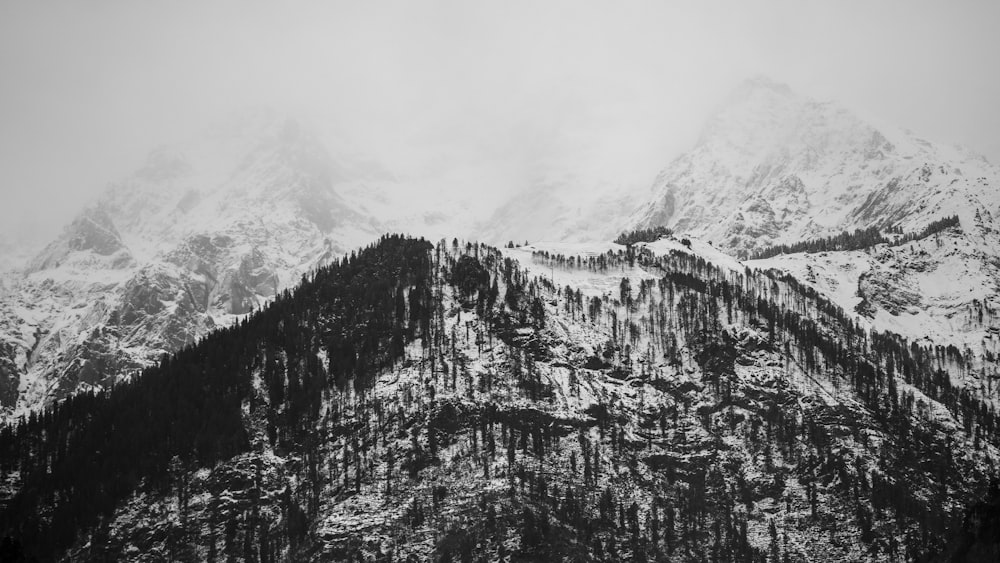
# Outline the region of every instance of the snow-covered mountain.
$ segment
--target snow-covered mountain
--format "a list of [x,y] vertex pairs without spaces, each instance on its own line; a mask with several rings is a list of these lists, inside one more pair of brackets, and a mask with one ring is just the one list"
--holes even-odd
[[[1000,210],[995,167],[964,150],[935,145],[892,127],[874,126],[835,104],[813,101],[767,79],[753,79],[740,87],[710,121],[695,147],[672,162],[649,189],[627,174],[617,180],[576,160],[539,159],[528,187],[501,204],[467,189],[469,171],[402,180],[376,163],[330,150],[306,127],[268,111],[251,111],[219,124],[192,141],[155,149],[138,171],[115,183],[46,248],[0,279],[0,410],[10,414],[84,388],[101,387],[220,326],[228,326],[321,263],[388,232],[409,232],[431,238],[473,236],[497,244],[529,240],[606,241],[632,227],[663,225],[731,254],[872,225],[914,232],[943,216],[958,215],[962,224],[943,247],[914,242],[926,254],[919,269],[898,250],[830,255],[831,284],[815,286],[850,311],[858,306],[872,326],[986,353],[994,328],[988,320],[954,333],[955,317],[995,309],[1000,239],[992,217]],[[755,266],[784,270],[807,282],[824,266],[812,255],[773,258]],[[900,308],[879,296],[898,298],[943,280],[960,264],[970,274],[936,292],[948,298],[923,298]]]
[[769,246],[836,234],[842,231],[875,226],[917,231],[933,220],[954,214],[970,225],[978,214],[991,218],[1000,208],[996,189],[1000,182],[1000,171],[982,157],[962,148],[933,143],[901,128],[874,123],[833,102],[820,102],[795,93],[787,86],[761,76],[742,83],[709,119],[693,147],[670,162],[650,183],[641,182],[634,171],[622,171],[617,175],[590,170],[586,159],[548,162],[475,232],[480,239],[500,244],[509,241],[605,241],[628,229],[664,226],[698,237],[732,253],[743,254]]
[[431,234],[464,232],[453,218],[469,222],[461,200],[413,197],[410,187],[370,162],[333,155],[309,129],[270,110],[254,110],[235,115],[189,141],[155,149],[137,171],[112,185],[40,252],[4,274],[0,307],[0,413],[19,412],[82,389],[101,388],[222,326],[226,326],[299,281],[302,275],[330,258],[344,254],[391,229]]
[[908,231],[917,231],[934,219],[958,214],[964,224],[972,224],[977,211],[994,215],[1000,207],[998,170],[983,158],[960,148],[934,144],[902,129],[872,124],[834,102],[820,102],[794,93],[790,88],[762,77],[746,81],[708,122],[695,146],[671,162],[656,178],[651,199],[638,205],[629,222],[640,227],[662,225],[695,235],[734,252],[745,252],[780,243],[788,243],[871,226],[899,226]]
[[[157,149],[137,172],[112,187],[23,268],[0,279],[0,401],[15,413],[88,388],[106,388],[166,353],[184,348],[131,384],[97,396],[63,403],[0,433],[0,531],[22,540],[29,554],[67,560],[700,560],[769,561],[994,560],[1000,546],[988,532],[1000,509],[1000,491],[991,488],[1000,458],[1000,234],[994,169],[982,159],[868,124],[833,105],[813,102],[767,80],[754,80],[739,90],[709,125],[700,143],[661,174],[651,196],[629,182],[603,183],[584,171],[553,165],[528,189],[497,209],[458,197],[454,182],[402,181],[378,166],[341,156],[296,123],[261,114],[246,115],[187,145]],[[862,227],[881,228],[880,236],[859,249],[793,253],[742,261],[733,254]],[[677,232],[626,247],[609,241],[623,229],[664,225]],[[563,239],[501,249],[456,239],[471,229],[494,240]],[[386,230],[405,230],[443,239],[436,243],[388,235],[364,250],[354,248]],[[956,215],[958,223],[916,237],[931,221]]]

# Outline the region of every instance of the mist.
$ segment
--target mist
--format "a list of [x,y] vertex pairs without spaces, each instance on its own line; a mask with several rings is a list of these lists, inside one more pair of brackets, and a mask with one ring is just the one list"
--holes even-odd
[[660,168],[693,143],[704,120],[741,80],[761,73],[820,99],[833,99],[937,141],[962,144],[1000,162],[1000,76],[992,68],[1000,42],[994,28],[1000,17],[1000,4],[985,2],[841,2],[824,4],[793,1],[751,2],[401,2],[369,3],[299,2],[94,2],[51,5],[13,1],[0,4],[0,234],[10,237],[39,237],[61,227],[108,183],[131,172],[153,146],[187,137],[240,108],[266,106],[291,115],[320,133],[334,150],[373,158],[400,178],[422,179],[421,186],[438,177],[496,199],[528,187],[534,178],[558,170],[630,184],[648,184]]

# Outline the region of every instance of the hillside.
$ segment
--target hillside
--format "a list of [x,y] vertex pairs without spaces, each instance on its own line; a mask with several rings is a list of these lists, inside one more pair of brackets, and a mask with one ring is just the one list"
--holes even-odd
[[0,432],[3,487],[0,527],[29,553],[69,560],[462,560],[701,560],[707,555],[729,560],[845,561],[926,558],[949,551],[951,534],[968,528],[967,511],[983,498],[995,473],[1000,433],[994,407],[951,381],[957,362],[952,355],[860,326],[841,308],[791,277],[708,262],[698,246],[665,241],[644,249],[585,244],[498,250],[472,243],[389,238],[320,270],[261,312],[212,335],[109,392],[84,393]]
[[1000,243],[995,232],[978,220],[971,225],[961,225],[927,237],[899,245],[881,244],[860,250],[785,254],[766,259],[744,262],[747,267],[791,276],[829,298],[839,306],[852,313],[861,325],[883,331],[890,331],[921,345],[953,349],[967,369],[959,370],[955,379],[996,403],[1000,379],[997,362],[998,350],[997,289],[1000,285],[1000,264],[997,259]]

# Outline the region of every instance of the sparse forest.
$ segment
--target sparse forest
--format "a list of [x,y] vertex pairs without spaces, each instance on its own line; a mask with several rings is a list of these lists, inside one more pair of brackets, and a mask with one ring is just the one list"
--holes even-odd
[[759,250],[748,255],[748,259],[753,260],[765,259],[780,255],[804,252],[809,253],[859,250],[872,247],[879,244],[889,244],[895,246],[922,239],[950,228],[960,226],[960,222],[958,216],[950,216],[932,222],[919,232],[905,234],[897,227],[888,227],[885,232],[896,236],[886,237],[878,227],[872,227],[865,229],[858,229],[852,232],[845,231],[833,236],[819,239],[803,241],[788,245],[776,245]]

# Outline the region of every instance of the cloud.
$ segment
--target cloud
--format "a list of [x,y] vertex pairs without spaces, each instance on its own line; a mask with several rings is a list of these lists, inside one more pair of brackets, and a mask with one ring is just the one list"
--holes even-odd
[[372,155],[403,175],[491,175],[490,182],[470,176],[469,183],[495,190],[517,190],[547,166],[582,167],[594,175],[643,182],[693,141],[703,120],[735,84],[750,74],[764,73],[813,95],[838,99],[938,140],[963,143],[999,161],[1000,77],[991,70],[991,55],[1000,51],[1000,37],[990,28],[1000,17],[997,3],[853,2],[471,2],[152,2],[36,3],[12,1],[0,6],[0,195],[4,202],[0,216],[9,228],[62,224],[106,182],[128,173],[154,145],[187,135],[237,108],[266,104],[302,117],[340,148]]

